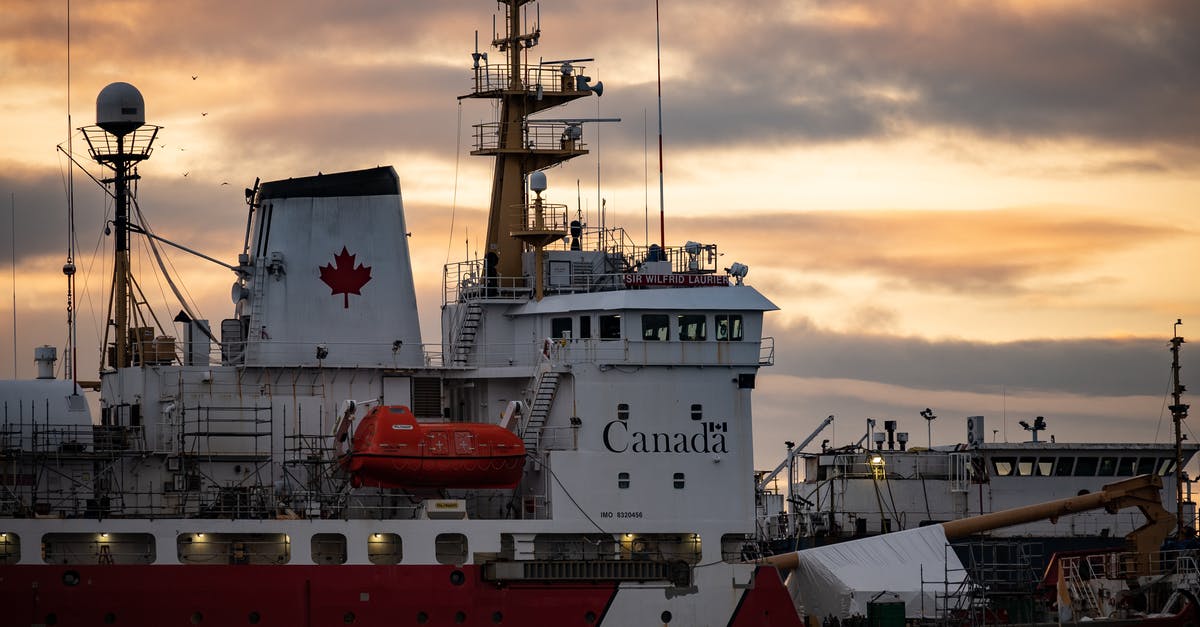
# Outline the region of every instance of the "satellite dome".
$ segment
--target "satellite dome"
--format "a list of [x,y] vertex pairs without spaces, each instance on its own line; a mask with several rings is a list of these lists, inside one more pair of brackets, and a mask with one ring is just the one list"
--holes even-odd
[[97,98],[97,126],[114,135],[123,136],[142,126],[145,122],[144,100],[140,92],[133,85],[123,82],[115,82],[108,85],[101,90]]
[[539,194],[547,189],[547,178],[544,172],[539,170],[531,173],[529,180],[531,190]]

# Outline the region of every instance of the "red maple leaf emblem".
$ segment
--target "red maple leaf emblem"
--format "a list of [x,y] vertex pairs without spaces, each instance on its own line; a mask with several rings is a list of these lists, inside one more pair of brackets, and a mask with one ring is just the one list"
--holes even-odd
[[334,255],[334,263],[320,267],[320,277],[331,289],[331,295],[344,294],[344,308],[348,308],[348,298],[349,294],[361,295],[360,289],[371,280],[371,267],[364,267],[361,263],[354,267],[355,255],[349,254],[345,245],[340,254]]

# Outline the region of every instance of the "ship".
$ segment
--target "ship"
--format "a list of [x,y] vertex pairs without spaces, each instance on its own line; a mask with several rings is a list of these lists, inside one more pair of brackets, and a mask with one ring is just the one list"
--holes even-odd
[[[552,200],[546,169],[588,153],[582,118],[547,119],[536,114],[603,93],[579,61],[528,61],[541,36],[540,24],[522,24],[528,0],[504,0],[492,56],[475,51],[465,98],[495,102],[496,119],[476,125],[473,155],[495,159],[484,255],[442,267],[441,341],[423,345],[414,286],[412,268],[398,174],[389,166],[271,180],[248,188],[245,245],[236,260],[216,261],[232,274],[233,314],[214,325],[183,304],[173,326],[146,312],[130,262],[131,248],[171,242],[149,232],[134,193],[132,168],[151,156],[158,127],[146,124],[145,101],[133,85],[114,82],[97,97],[97,124],[80,129],[116,203],[113,298],[99,378],[93,383],[53,379],[55,348],[38,348],[39,380],[0,384],[4,402],[0,447],[0,598],[5,624],[428,625],[790,625],[800,620],[775,568],[744,559],[755,534],[751,407],[757,372],[773,362],[773,340],[763,336],[763,316],[777,306],[745,281],[746,265],[719,267],[716,243],[636,244],[621,228],[588,226],[586,216]],[[88,405],[84,385],[99,390],[98,417]]]
[[[1185,474],[1177,472],[1188,464],[1200,446],[1187,441],[1175,442],[1092,443],[1039,440],[1037,434],[1048,427],[1042,415],[1024,423],[1032,438],[1024,442],[988,441],[984,416],[965,417],[965,443],[910,447],[910,433],[898,430],[898,420],[885,420],[880,431],[876,420],[869,420],[856,443],[831,447],[826,439],[819,451],[806,452],[802,447],[793,447],[773,472],[759,474],[759,526],[763,536],[804,546],[875,535],[1009,509],[1023,505],[1095,492],[1113,481],[1145,474],[1163,478],[1164,505],[1179,516],[1189,533],[1194,533],[1196,510],[1190,494],[1179,490],[1190,486]],[[996,530],[993,537],[1037,541],[1048,545],[1049,552],[1105,545],[1137,528],[1143,521],[1135,512],[1116,516],[1106,512],[1079,513],[1056,521],[1042,520]],[[834,420],[830,416],[803,445],[814,440]]]

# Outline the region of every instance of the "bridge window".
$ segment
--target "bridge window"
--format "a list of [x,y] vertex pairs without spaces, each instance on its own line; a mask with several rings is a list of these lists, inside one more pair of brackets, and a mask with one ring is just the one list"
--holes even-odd
[[621,316],[618,314],[609,314],[599,316],[599,336],[601,340],[621,339]]
[[1075,458],[1067,456],[1057,458],[1054,472],[1055,476],[1070,476],[1073,470]]
[[1099,460],[1097,457],[1080,457],[1077,461],[1074,473],[1075,476],[1095,476]]
[[1143,457],[1138,459],[1138,462],[1136,470],[1137,475],[1153,474],[1155,466],[1155,458],[1151,457]]
[[995,476],[1010,476],[1013,474],[1015,466],[1015,459],[1010,457],[993,458],[993,468]]
[[706,316],[702,314],[677,314],[679,339],[682,341],[703,341],[707,339],[706,328]]
[[1117,457],[1101,457],[1098,473],[1098,476],[1114,476],[1117,469]]
[[551,338],[570,338],[572,335],[572,319],[568,317],[551,318]]
[[669,318],[667,314],[642,314],[642,339],[646,341],[667,341],[670,339],[669,328]]
[[743,341],[743,329],[742,316],[738,314],[715,315],[716,331],[716,341]]
[[589,339],[592,337],[591,332],[591,316],[587,315],[579,317],[579,332],[578,337],[581,339]]
[[1157,473],[1161,476],[1169,476],[1175,469],[1176,464],[1174,458],[1160,458]]
[[1054,457],[1039,457],[1035,472],[1037,476],[1049,476],[1052,474],[1054,463]]
[[1029,457],[1021,457],[1017,464],[1017,470],[1016,474],[1020,476],[1029,476],[1033,475],[1033,469],[1035,461],[1035,458]]
[[1120,459],[1118,466],[1117,476],[1133,476],[1137,461],[1137,458],[1128,457],[1124,457]]

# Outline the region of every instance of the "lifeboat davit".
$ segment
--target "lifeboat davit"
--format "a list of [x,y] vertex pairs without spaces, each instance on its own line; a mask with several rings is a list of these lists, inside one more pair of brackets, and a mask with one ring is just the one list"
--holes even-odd
[[514,489],[522,476],[526,451],[523,441],[512,432],[497,425],[474,423],[419,423],[407,406],[375,406],[363,419],[354,431],[349,452],[340,458],[339,463],[350,474],[353,485],[387,488]]

